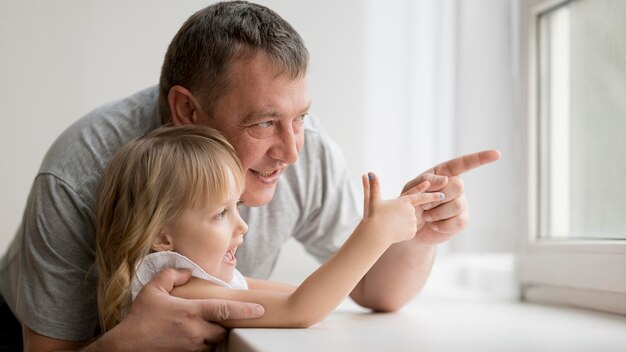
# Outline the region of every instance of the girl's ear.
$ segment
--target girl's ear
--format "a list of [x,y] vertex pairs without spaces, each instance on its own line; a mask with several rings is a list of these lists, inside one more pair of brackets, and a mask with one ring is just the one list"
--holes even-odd
[[151,247],[152,250],[156,252],[163,251],[169,251],[173,250],[173,243],[172,239],[170,235],[163,232],[159,232]]

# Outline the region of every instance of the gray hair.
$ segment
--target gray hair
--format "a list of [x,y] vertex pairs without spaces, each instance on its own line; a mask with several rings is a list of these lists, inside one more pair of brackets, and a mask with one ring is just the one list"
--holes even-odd
[[232,62],[239,58],[252,56],[260,51],[265,52],[276,65],[282,74],[286,74],[294,79],[305,75],[307,70],[309,55],[301,37],[290,24],[273,11],[263,6],[242,1],[227,1],[211,5],[195,13],[185,22],[171,42],[166,53],[161,71],[159,105],[161,116],[164,124],[171,119],[167,98],[171,88],[176,85],[181,85],[196,94],[207,113],[212,117],[217,99],[229,89],[229,69]]

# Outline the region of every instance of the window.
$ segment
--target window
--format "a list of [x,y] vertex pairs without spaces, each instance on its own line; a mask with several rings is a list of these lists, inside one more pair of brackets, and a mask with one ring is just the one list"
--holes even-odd
[[626,314],[626,64],[626,20],[626,2],[608,0],[528,1],[523,2],[521,42],[529,45],[521,50],[527,61],[523,72],[528,84],[528,186],[528,239],[521,261],[522,294],[527,300],[555,302]]

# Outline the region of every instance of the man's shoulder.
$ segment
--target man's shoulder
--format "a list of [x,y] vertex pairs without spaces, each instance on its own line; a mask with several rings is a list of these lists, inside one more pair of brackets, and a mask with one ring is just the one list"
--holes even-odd
[[[158,112],[158,87],[154,86],[117,101],[106,104],[90,112],[69,126],[52,144],[43,160],[39,173],[51,174],[67,183],[79,193],[81,189],[90,189],[97,186],[100,176],[113,154],[124,144],[130,140],[146,133],[160,125],[160,116]],[[89,191],[89,196],[94,192]]]

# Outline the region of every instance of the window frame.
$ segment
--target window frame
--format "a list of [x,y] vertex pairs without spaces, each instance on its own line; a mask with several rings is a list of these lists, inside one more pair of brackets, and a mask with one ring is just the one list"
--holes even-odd
[[526,86],[526,91],[522,91],[522,113],[526,121],[527,182],[526,233],[522,246],[518,273],[520,283],[522,300],[533,302],[553,303],[587,308],[626,315],[626,240],[587,240],[541,239],[539,223],[539,135],[538,130],[540,113],[539,108],[539,40],[538,21],[541,14],[568,3],[573,0],[522,0],[519,10],[520,20],[520,80],[522,87]]

